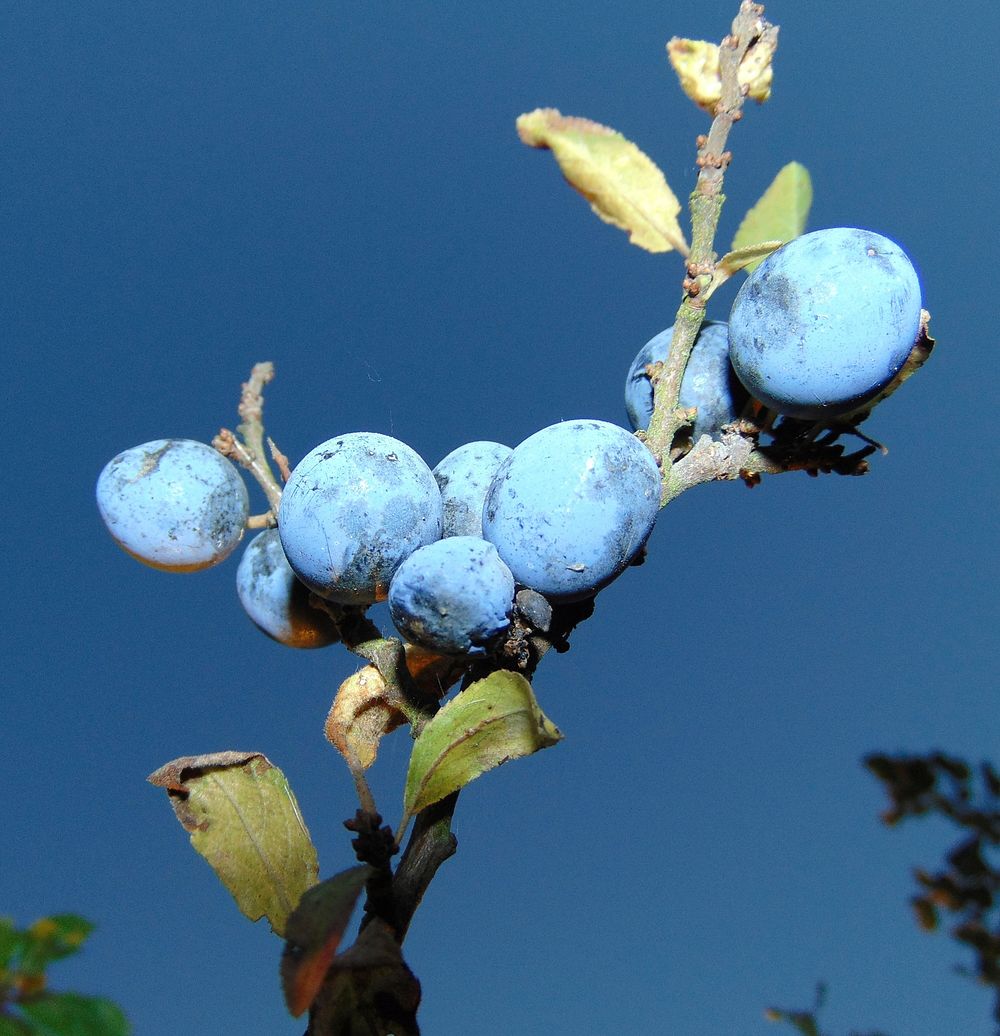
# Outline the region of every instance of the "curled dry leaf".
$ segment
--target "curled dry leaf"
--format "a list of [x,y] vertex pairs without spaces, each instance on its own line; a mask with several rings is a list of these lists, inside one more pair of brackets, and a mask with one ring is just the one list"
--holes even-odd
[[373,665],[368,665],[343,681],[339,688],[327,718],[324,729],[327,740],[339,751],[352,769],[366,770],[374,762],[381,738],[405,722],[405,715],[387,700],[385,679]]
[[[669,41],[666,47],[670,62],[678,77],[682,90],[696,104],[711,115],[715,114],[716,107],[721,98],[721,78],[719,64],[720,47],[704,40],[694,40],[675,37]],[[748,50],[740,66],[738,77],[739,82],[747,91],[748,96],[761,104],[769,98],[772,80],[772,59],[777,46],[778,27],[768,25]]]
[[[384,678],[374,665],[369,665],[349,677],[341,684],[327,718],[325,728],[326,739],[339,751],[352,769],[367,770],[375,760],[381,738],[406,722],[406,716],[394,701]],[[464,660],[439,655],[407,644],[405,648],[407,666],[418,689],[430,700],[439,700],[466,669]]]

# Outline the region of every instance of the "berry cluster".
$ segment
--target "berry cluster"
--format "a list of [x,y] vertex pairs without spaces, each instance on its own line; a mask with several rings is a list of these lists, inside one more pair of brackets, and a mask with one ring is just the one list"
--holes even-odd
[[[445,655],[477,656],[489,653],[512,623],[517,587],[530,589],[556,603],[587,599],[616,578],[641,553],[661,507],[661,471],[648,448],[623,428],[598,420],[571,420],[543,428],[514,449],[492,442],[467,443],[444,458],[433,471],[410,447],[381,433],[357,432],[331,438],[308,453],[288,476],[273,523],[250,542],[237,571],[237,592],[246,612],[263,631],[290,647],[319,647],[338,641],[337,611],[388,599],[391,620],[406,641]],[[821,423],[850,413],[882,392],[902,368],[920,331],[921,303],[917,275],[901,248],[880,235],[856,229],[832,229],[805,235],[775,251],[750,274],[735,300],[728,323],[704,323],[684,374],[678,404],[696,410],[691,436],[716,438],[754,405],[792,419]],[[163,570],[193,571],[216,564],[233,552],[248,524],[247,490],[234,465],[205,443],[161,439],[124,452],[107,464],[97,483],[100,513],[118,544],[139,560]],[[646,429],[654,412],[650,365],[667,360],[673,329],[669,327],[640,350],[628,373],[624,400],[633,430]]]

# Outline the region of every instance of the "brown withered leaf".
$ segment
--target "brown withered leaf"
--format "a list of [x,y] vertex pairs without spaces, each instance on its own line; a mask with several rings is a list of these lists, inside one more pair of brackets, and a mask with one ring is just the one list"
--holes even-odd
[[[367,770],[375,760],[381,738],[406,722],[405,714],[393,703],[384,678],[374,665],[368,665],[348,678],[340,685],[324,727],[327,739],[341,754],[352,768]],[[418,689],[431,700],[439,700],[468,667],[466,661],[433,653],[411,645],[405,645],[407,667]]]
[[286,923],[286,944],[281,963],[281,978],[287,1006],[293,1017],[298,1017],[309,1007],[323,984],[357,900],[373,872],[371,867],[363,865],[343,872],[312,887],[303,894],[296,909],[289,916]]
[[381,738],[405,722],[407,717],[387,701],[385,680],[374,665],[369,665],[347,678],[340,686],[326,720],[324,731],[327,739],[341,754],[351,768],[368,769],[375,760]]

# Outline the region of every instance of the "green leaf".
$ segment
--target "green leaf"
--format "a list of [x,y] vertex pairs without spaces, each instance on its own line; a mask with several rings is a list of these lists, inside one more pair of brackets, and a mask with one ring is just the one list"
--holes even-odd
[[[778,241],[785,243],[801,235],[805,228],[813,196],[810,176],[805,167],[797,162],[791,162],[783,167],[758,201],[747,213],[740,225],[733,240],[732,248],[734,252],[762,242]],[[761,259],[745,266],[748,271],[752,271]]]
[[27,935],[16,927],[12,919],[7,917],[0,917],[0,968],[7,966],[22,954],[27,942]]
[[80,916],[72,914],[61,914],[39,919],[23,932],[24,946],[19,968],[26,973],[33,974],[43,972],[49,963],[69,956],[77,952],[94,928],[93,924]]
[[41,1036],[128,1036],[131,1027],[119,1007],[109,1000],[70,993],[47,993],[19,1004],[20,1010],[35,1024],[35,1031]]
[[275,934],[284,935],[286,919],[307,889],[316,883],[318,870],[317,856],[296,800],[283,773],[258,752],[224,752],[176,759],[154,772],[147,780],[166,789],[179,822],[190,832],[192,845],[207,860],[246,916],[255,921],[266,915]]
[[22,1019],[6,1015],[0,1015],[0,1036],[38,1036],[39,1030]]
[[677,250],[687,255],[688,246],[677,218],[680,204],[657,165],[635,145],[615,130],[584,118],[563,116],[557,109],[537,109],[518,117],[516,125],[521,141],[531,147],[552,150],[566,181],[589,201],[593,210],[602,220],[628,232],[632,243],[653,253]]
[[729,252],[718,261],[717,268],[723,271],[727,278],[742,269],[752,269],[761,261],[782,245],[782,241],[773,240],[763,242]]
[[775,1022],[785,1022],[789,1024],[803,1036],[821,1036],[817,1021],[812,1012],[787,1011],[771,1008],[765,1012],[766,1019]]
[[511,759],[526,756],[557,743],[563,735],[540,710],[529,682],[521,675],[505,671],[497,671],[467,687],[439,711],[422,730],[412,749],[404,796],[404,823],[414,814],[463,787],[483,773]]
[[289,1011],[294,1018],[300,1016],[312,1003],[326,976],[360,893],[373,873],[373,869],[365,864],[340,873],[307,890],[286,922],[286,944],[281,963],[282,986]]

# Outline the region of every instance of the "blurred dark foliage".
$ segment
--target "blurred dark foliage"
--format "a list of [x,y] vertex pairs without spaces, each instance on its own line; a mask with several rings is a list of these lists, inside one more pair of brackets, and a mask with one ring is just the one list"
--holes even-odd
[[943,913],[952,921],[951,935],[974,953],[975,969],[961,969],[995,990],[994,1017],[1000,1035],[1000,911],[997,907],[1000,878],[1000,777],[992,765],[986,762],[974,767],[962,760],[937,752],[922,756],[872,754],[865,759],[865,765],[882,782],[890,798],[890,807],[881,815],[885,823],[892,826],[908,818],[930,815],[946,818],[957,826],[961,834],[957,843],[945,857],[944,867],[933,873],[918,867],[913,871],[920,891],[911,899],[919,925],[927,931],[937,930]]
[[[765,1015],[768,1020],[787,1023],[803,1036],[825,1036],[819,1026],[819,1014],[824,1004],[826,997],[826,987],[822,982],[817,985],[813,1006],[806,1010],[798,1010],[771,1008],[766,1011]],[[886,1034],[874,1031],[864,1034],[852,1031],[848,1036],[886,1036]]]

